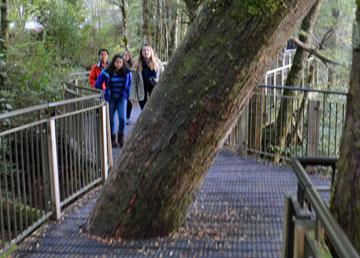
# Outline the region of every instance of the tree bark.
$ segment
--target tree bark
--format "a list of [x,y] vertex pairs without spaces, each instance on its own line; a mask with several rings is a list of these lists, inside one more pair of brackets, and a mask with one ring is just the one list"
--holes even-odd
[[260,6],[255,3],[228,0],[208,3],[201,15],[197,17],[190,27],[183,41],[174,54],[134,128],[126,144],[114,170],[105,184],[85,229],[90,233],[101,237],[144,238],[162,236],[174,231],[185,222],[187,208],[191,203],[227,133],[237,120],[241,110],[257,84],[261,80],[269,62],[278,52],[298,22],[309,10],[316,0],[285,0],[274,1],[269,11],[266,4]]
[[1,67],[0,76],[0,89],[3,89],[5,85],[5,71],[7,54],[7,50],[8,32],[8,1],[6,0],[1,0],[1,4],[0,33],[0,69]]
[[360,96],[360,5],[357,0],[357,10],[353,30],[353,51],[352,66],[350,78],[350,85],[347,100],[346,116],[345,127],[340,147],[340,158],[337,167],[337,172],[335,184],[331,202],[331,210],[340,225],[345,232],[356,249],[360,253],[360,104],[359,100]]
[[191,24],[195,19],[197,15],[197,12],[199,7],[202,3],[205,0],[184,0],[186,7],[186,13],[189,19],[189,23]]
[[[275,143],[277,146],[273,162],[279,162],[282,154],[286,146],[286,141],[292,121],[292,117],[291,102],[290,98],[294,96],[294,92],[290,90],[284,89],[283,94],[284,98],[282,99],[276,120],[276,138],[274,134]],[[286,86],[296,86],[301,85],[302,75],[302,71],[303,71],[308,59],[309,53],[298,47],[295,54],[293,61],[292,66],[285,83]],[[318,0],[313,6],[302,22],[301,27],[302,32],[299,36],[300,41],[307,44],[310,39],[314,29],[317,17],[321,4],[321,0]]]

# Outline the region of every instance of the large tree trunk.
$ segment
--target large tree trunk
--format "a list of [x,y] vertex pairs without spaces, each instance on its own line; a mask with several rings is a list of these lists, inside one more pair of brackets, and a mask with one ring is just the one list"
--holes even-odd
[[89,233],[103,237],[142,238],[165,235],[175,230],[184,223],[187,209],[191,203],[227,133],[237,120],[241,110],[257,84],[261,79],[269,62],[278,52],[298,22],[314,3],[316,0],[298,0],[274,1],[270,11],[265,0],[263,5],[247,1],[246,5],[240,1],[228,1],[210,2],[201,15],[197,17],[190,27],[184,40],[175,52],[151,97],[134,128],[126,144],[114,170],[106,182],[90,217],[86,228]]
[[0,89],[3,89],[5,84],[5,69],[6,65],[7,49],[8,27],[8,16],[7,18],[8,10],[8,1],[6,0],[1,0],[1,8],[0,29],[0,71]]
[[360,5],[357,1],[357,8],[356,17],[353,29],[353,51],[352,68],[350,78],[350,86],[347,99],[347,105],[345,127],[340,147],[340,159],[337,165],[337,173],[334,190],[331,203],[331,208],[332,212],[356,249],[360,253],[360,101],[359,103],[360,95]]
[[[279,162],[282,154],[286,145],[286,141],[292,121],[292,115],[293,111],[291,108],[291,99],[294,95],[294,91],[284,89],[283,94],[284,98],[282,99],[276,120],[276,138],[274,134],[275,143],[278,147],[274,157],[274,162]],[[302,49],[303,48],[298,47],[295,54],[293,61],[292,66],[285,83],[286,86],[297,86],[301,85],[302,76],[302,72],[304,69],[308,59],[309,53]],[[299,34],[299,38],[303,43],[307,44],[311,38],[321,4],[321,0],[318,0],[313,6],[302,22],[301,27],[301,33]]]

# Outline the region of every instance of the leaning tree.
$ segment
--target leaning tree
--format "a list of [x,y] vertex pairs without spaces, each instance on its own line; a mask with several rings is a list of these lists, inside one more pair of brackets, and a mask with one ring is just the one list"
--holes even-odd
[[237,120],[240,111],[263,75],[270,61],[276,55],[298,23],[317,0],[243,0],[225,0],[223,1],[208,1],[201,12],[190,26],[186,36],[170,61],[157,86],[133,130],[114,169],[106,182],[87,223],[86,230],[91,234],[103,237],[142,238],[165,235],[175,230],[184,223],[187,209],[191,203],[227,133]]

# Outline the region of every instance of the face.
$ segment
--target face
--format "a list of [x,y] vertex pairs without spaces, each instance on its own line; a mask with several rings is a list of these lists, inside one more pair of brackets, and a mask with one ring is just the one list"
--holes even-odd
[[145,46],[142,48],[142,55],[144,59],[149,59],[151,56],[151,49],[149,47]]
[[114,63],[114,66],[116,70],[120,70],[123,66],[123,59],[119,58],[117,58]]
[[108,55],[106,51],[102,51],[100,54],[100,59],[102,63],[106,63],[108,60]]
[[124,55],[124,61],[127,61],[125,62],[129,61],[130,58],[130,54],[127,52],[125,52]]

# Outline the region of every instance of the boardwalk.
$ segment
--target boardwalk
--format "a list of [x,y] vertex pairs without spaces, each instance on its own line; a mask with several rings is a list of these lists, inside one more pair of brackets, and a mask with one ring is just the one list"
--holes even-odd
[[[101,243],[86,237],[79,232],[79,226],[85,222],[94,204],[100,189],[95,189],[67,209],[62,222],[50,222],[24,241],[18,248],[15,257],[164,257],[262,257],[280,257],[284,199],[285,193],[296,192],[297,180],[291,169],[286,166],[279,167],[260,161],[238,157],[226,151],[221,151],[217,157],[196,197],[194,204],[190,207],[185,225],[177,232],[168,237],[136,241],[114,242],[110,244]],[[314,184],[323,186],[328,184],[327,180],[313,175]],[[328,192],[323,196],[328,201]]]

